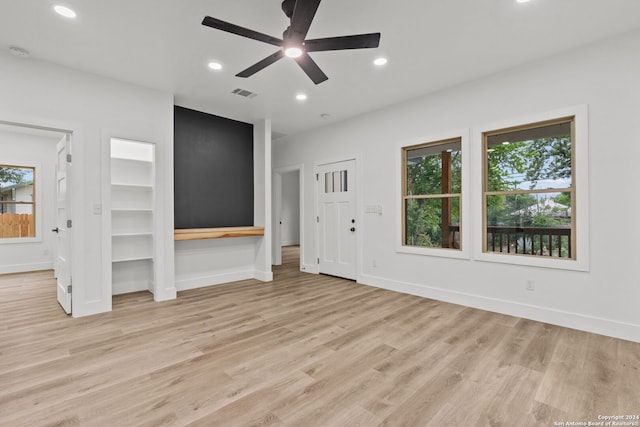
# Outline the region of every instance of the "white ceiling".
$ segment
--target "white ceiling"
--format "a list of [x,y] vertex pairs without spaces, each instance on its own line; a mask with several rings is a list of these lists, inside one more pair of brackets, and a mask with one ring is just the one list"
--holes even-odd
[[[77,19],[68,20],[53,13],[53,0],[0,0],[0,49],[18,46],[30,51],[32,59],[42,60],[173,93],[176,104],[248,122],[270,117],[274,132],[285,134],[295,133],[351,117],[474,79],[640,27],[640,0],[535,0],[522,4],[510,0],[323,0],[307,36],[313,38],[373,32],[382,32],[380,48],[372,49],[310,53],[330,79],[315,86],[293,61],[286,58],[247,79],[237,78],[235,74],[275,51],[273,46],[202,26],[200,21],[207,15],[277,37],[281,36],[289,22],[280,9],[280,0],[59,0],[77,11]],[[259,94],[254,99],[247,99],[230,93],[238,87]],[[373,67],[372,60],[381,55],[388,57],[389,63],[383,68]],[[217,73],[208,69],[207,64],[213,60],[221,62],[225,68]],[[294,99],[298,92],[305,92],[309,99],[302,103]]]

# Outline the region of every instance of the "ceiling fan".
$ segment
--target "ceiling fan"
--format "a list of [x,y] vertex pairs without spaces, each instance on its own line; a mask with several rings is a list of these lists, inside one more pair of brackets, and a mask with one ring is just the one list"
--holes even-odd
[[374,33],[304,40],[308,31],[321,0],[283,0],[281,9],[290,20],[290,26],[285,30],[281,39],[261,33],[208,16],[204,18],[202,24],[206,26],[266,43],[279,47],[278,51],[237,74],[237,77],[249,77],[286,56],[293,58],[314,83],[318,84],[329,79],[308,54],[310,52],[351,49],[378,48],[380,39],[380,33]]

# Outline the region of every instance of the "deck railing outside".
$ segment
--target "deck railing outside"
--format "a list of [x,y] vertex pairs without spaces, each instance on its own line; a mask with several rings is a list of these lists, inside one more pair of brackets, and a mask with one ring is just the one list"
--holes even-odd
[[521,254],[565,258],[572,258],[571,235],[571,229],[566,227],[517,227],[487,226],[487,251],[492,252]]

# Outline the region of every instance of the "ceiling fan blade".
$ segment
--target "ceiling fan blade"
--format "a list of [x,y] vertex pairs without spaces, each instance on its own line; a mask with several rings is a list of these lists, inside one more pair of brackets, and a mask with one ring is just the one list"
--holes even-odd
[[373,33],[369,34],[365,34],[345,36],[306,40],[305,43],[305,50],[309,52],[351,49],[376,48],[379,46],[380,37],[380,33]]
[[280,39],[242,27],[208,16],[207,16],[202,20],[202,25],[234,34],[259,41],[277,46],[281,46],[283,41]]
[[244,70],[237,74],[235,76],[240,77],[246,78],[251,76],[261,70],[274,63],[280,59],[284,56],[284,52],[282,50],[278,50],[278,51]]
[[289,33],[289,37],[295,41],[302,42],[305,38],[312,22],[321,0],[296,0],[295,7],[291,19],[291,23]]
[[298,64],[309,77],[316,85],[325,81],[329,79],[319,67],[305,51],[301,56],[294,59]]

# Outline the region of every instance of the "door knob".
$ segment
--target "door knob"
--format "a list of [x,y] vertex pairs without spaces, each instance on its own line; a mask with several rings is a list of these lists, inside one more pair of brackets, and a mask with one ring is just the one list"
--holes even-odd
[[59,228],[57,226],[56,228],[51,230],[53,232],[59,233],[57,232],[59,232]]
[[355,226],[354,228],[353,226],[350,230],[351,232],[355,232],[356,230]]

